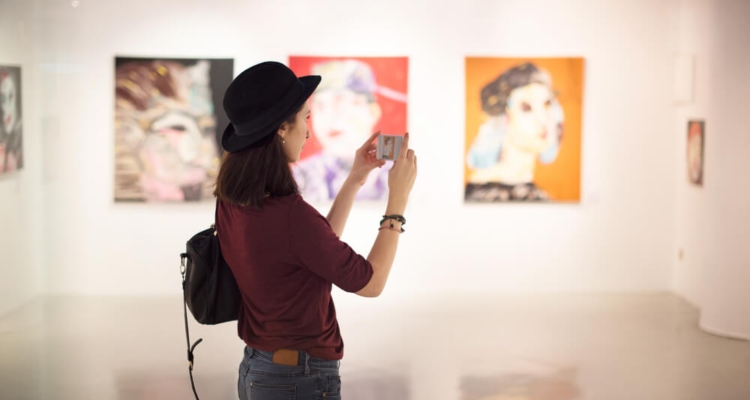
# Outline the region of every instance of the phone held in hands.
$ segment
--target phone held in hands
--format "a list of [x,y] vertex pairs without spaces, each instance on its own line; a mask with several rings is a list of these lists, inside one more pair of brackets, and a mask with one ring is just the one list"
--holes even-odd
[[397,135],[382,135],[382,134],[378,137],[377,150],[377,159],[384,160],[395,160],[399,155],[402,146],[403,140],[403,136]]

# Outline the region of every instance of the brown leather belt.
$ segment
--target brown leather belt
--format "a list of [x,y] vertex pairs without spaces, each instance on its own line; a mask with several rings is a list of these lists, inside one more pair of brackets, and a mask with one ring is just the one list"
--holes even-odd
[[299,362],[300,352],[297,350],[279,349],[281,350],[274,351],[272,359],[273,363],[282,365],[293,366],[298,366]]

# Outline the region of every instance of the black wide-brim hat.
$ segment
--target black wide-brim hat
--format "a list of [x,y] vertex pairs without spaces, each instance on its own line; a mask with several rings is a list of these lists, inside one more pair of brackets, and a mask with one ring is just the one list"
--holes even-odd
[[224,150],[230,152],[240,151],[258,142],[269,135],[275,133],[280,125],[301,107],[314,92],[321,80],[321,76],[309,76],[297,77],[292,70],[282,63],[269,61],[252,66],[236,77],[228,87],[223,100],[223,107],[230,121],[221,138],[221,145]]

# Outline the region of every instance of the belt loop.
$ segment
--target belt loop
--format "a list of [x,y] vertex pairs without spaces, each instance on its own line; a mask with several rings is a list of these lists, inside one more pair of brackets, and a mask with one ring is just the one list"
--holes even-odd
[[309,353],[306,351],[304,351],[305,357],[305,374],[307,377],[310,373],[309,362]]

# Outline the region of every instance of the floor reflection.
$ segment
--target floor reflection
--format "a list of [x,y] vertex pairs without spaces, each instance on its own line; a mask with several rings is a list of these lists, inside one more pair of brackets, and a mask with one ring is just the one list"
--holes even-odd
[[543,372],[521,371],[490,375],[463,376],[460,383],[461,393],[461,400],[568,400],[581,399],[581,391],[575,381],[576,369],[566,369],[561,371]]
[[[184,371],[179,372],[175,371],[169,372],[151,373],[129,371],[116,373],[115,383],[116,399],[120,400],[195,399],[191,386],[187,366]],[[208,373],[204,371],[194,371],[194,380],[197,393],[200,399],[211,399],[234,400],[238,398],[236,382],[232,377],[226,374],[219,375]]]
[[409,382],[407,377],[375,369],[360,370],[342,375],[342,398],[349,400],[410,400]]
[[[388,306],[377,302],[352,305],[342,319],[347,324],[346,339],[350,350],[341,365],[343,399],[348,400],[636,400],[750,400],[750,344],[708,335],[698,329],[699,311],[672,295],[563,295],[548,297],[530,297],[522,301],[452,298],[436,299],[427,306],[418,305]],[[10,315],[0,317],[0,399],[111,400],[194,399],[189,378],[181,298],[54,298],[43,298]],[[196,389],[202,400],[237,400],[237,374],[244,347],[232,324],[205,326],[191,324],[191,339],[204,338],[197,350],[194,374]]]
[[[190,384],[189,375],[186,367],[184,372],[157,372],[148,373],[132,371],[121,371],[117,373],[115,386],[118,400],[187,399],[194,398]],[[368,369],[343,374],[342,398],[349,400],[411,400],[407,377],[389,373],[382,370]],[[196,370],[194,376],[197,393],[201,399],[237,399],[235,375],[225,374],[220,375]]]

